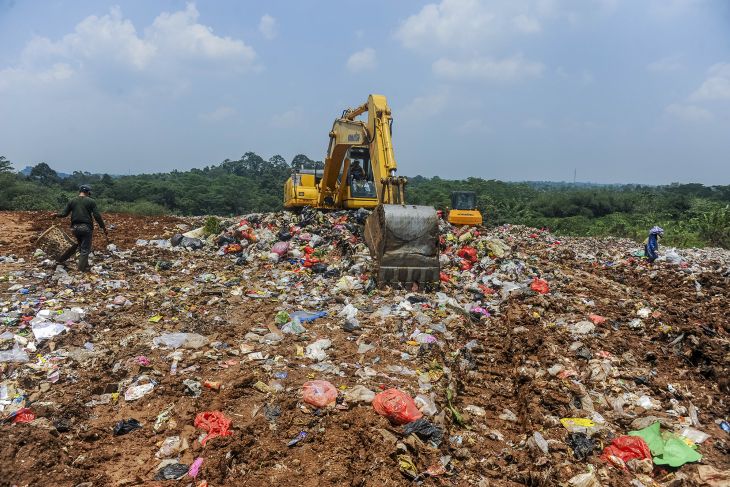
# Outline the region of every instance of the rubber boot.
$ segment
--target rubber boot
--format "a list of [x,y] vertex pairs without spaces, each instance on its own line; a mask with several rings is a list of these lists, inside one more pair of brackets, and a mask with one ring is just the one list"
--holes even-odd
[[78,261],[78,270],[81,272],[88,272],[88,258],[89,258],[88,254],[79,254]]

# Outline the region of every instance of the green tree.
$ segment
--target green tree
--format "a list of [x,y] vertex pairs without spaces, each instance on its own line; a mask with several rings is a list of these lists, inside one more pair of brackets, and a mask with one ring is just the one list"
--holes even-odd
[[8,173],[13,172],[13,168],[11,162],[3,156],[0,156],[0,173]]
[[47,163],[41,162],[33,167],[30,172],[29,179],[38,182],[44,186],[50,186],[59,183],[61,180],[56,171],[51,168]]

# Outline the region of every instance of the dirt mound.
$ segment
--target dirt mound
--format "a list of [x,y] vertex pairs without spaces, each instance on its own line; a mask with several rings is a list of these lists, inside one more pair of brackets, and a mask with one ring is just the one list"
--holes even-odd
[[[561,485],[586,472],[602,485],[702,485],[696,462],[677,467],[631,461],[623,470],[600,459],[601,451],[616,438],[659,421],[668,437],[683,437],[702,457],[700,464],[729,470],[727,419],[729,256],[717,250],[678,252],[679,260],[647,265],[637,256],[635,243],[616,239],[560,239],[548,233],[526,228],[460,229],[441,223],[442,282],[437,288],[375,289],[370,278],[371,263],[353,214],[343,212],[315,215],[265,214],[237,218],[219,235],[203,238],[201,251],[163,241],[200,220],[106,215],[116,250],[96,237],[92,273],[84,275],[57,267],[34,253],[33,238],[53,222],[47,213],[0,213],[5,233],[0,248],[0,460],[4,466],[0,485],[130,486],[135,485],[364,485]],[[371,406],[372,395],[394,387],[415,398],[428,433],[408,434],[408,427],[392,424]],[[318,409],[302,400],[301,385],[313,379],[327,380],[339,390],[337,401]],[[230,434],[202,442],[207,432],[195,426],[197,414],[219,411],[231,421]],[[576,456],[576,438],[564,418],[588,421],[586,451]],[[115,426],[129,418],[141,426],[117,436]],[[165,471],[181,480],[158,480]]]

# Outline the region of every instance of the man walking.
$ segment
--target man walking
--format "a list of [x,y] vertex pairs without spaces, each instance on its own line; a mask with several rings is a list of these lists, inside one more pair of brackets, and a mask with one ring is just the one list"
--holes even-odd
[[68,203],[63,211],[55,215],[56,218],[63,218],[71,214],[71,226],[72,232],[77,240],[77,244],[73,246],[66,252],[58,258],[58,264],[62,263],[72,256],[79,249],[78,270],[84,272],[88,271],[88,258],[92,248],[93,222],[92,218],[95,219],[104,234],[108,237],[105,224],[99,212],[95,201],[90,197],[91,193],[91,188],[87,185],[81,185],[79,189],[79,195]]
[[645,251],[645,255],[649,263],[653,263],[658,257],[659,244],[659,240],[664,234],[664,229],[658,226],[653,226],[650,231],[648,238],[644,241]]

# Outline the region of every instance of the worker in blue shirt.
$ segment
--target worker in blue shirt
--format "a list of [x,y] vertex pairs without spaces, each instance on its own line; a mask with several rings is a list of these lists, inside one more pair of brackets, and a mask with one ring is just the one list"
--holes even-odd
[[653,226],[649,232],[649,237],[645,240],[644,245],[645,256],[649,263],[653,263],[658,257],[659,242],[659,238],[663,236],[664,232],[662,228],[658,226]]

